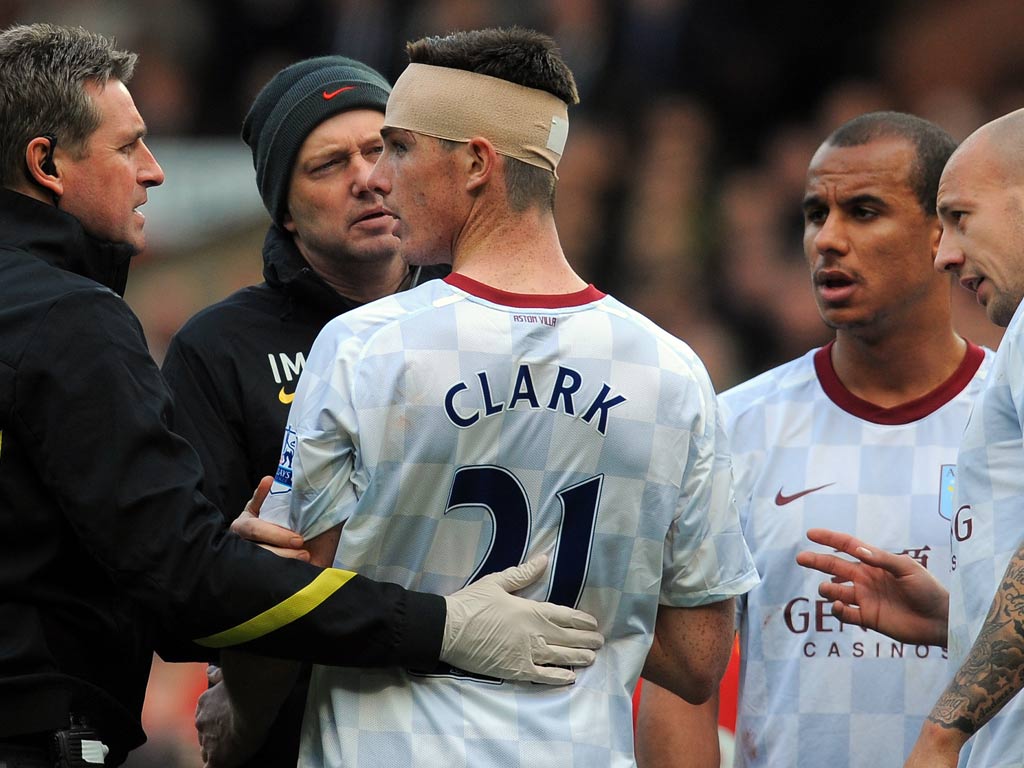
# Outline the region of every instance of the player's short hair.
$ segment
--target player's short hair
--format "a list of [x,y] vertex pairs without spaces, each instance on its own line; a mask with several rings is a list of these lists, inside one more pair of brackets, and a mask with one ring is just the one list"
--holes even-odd
[[[553,38],[536,31],[518,27],[510,27],[457,32],[441,37],[427,37],[406,44],[410,62],[465,70],[501,79],[527,87],[547,91],[569,105],[579,104],[579,97],[573,74],[564,61]],[[531,206],[538,206],[545,211],[553,210],[556,179],[551,172],[506,156],[506,188],[509,204],[514,210],[522,211]],[[453,142],[441,142],[450,148],[458,145]]]
[[826,144],[839,147],[861,146],[881,138],[900,138],[909,142],[915,149],[915,160],[908,174],[908,182],[915,193],[926,215],[936,216],[936,205],[937,191],[941,174],[949,158],[957,147],[957,143],[944,129],[929,121],[911,114],[892,111],[879,111],[864,114],[850,120],[839,127],[826,140]]
[[12,26],[0,33],[0,186],[10,186],[24,175],[26,145],[34,138],[46,133],[54,134],[62,147],[80,158],[88,138],[99,127],[101,116],[83,86],[90,82],[103,87],[111,80],[130,81],[138,55],[114,48],[113,41],[84,29],[41,24]]

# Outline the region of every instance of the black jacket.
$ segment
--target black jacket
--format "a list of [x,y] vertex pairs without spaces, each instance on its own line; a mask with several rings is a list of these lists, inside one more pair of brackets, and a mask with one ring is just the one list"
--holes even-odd
[[[360,305],[336,292],[312,270],[297,249],[291,236],[272,225],[265,239],[263,253],[265,283],[240,290],[195,315],[173,337],[162,368],[175,399],[175,430],[187,438],[197,451],[206,471],[203,492],[221,508],[229,522],[240,512],[262,475],[275,474],[290,405],[305,358],[321,328],[332,318]],[[271,768],[296,764],[309,669],[280,710],[262,749],[245,766]],[[449,273],[449,267],[424,267],[417,282]]]
[[[148,351],[137,319],[113,288],[122,289],[129,253],[123,248],[89,239],[74,217],[18,193],[0,189],[0,739],[68,726],[69,711],[88,717],[111,748],[108,764],[116,765],[144,739],[140,724],[141,707],[158,626],[174,626],[184,638],[201,638],[236,627],[286,600],[321,575],[313,566],[276,557],[228,533],[221,514],[198,492],[202,472],[194,450],[168,427],[171,397]],[[437,660],[444,619],[444,600],[355,577],[327,593],[323,603],[290,623],[271,621],[263,635],[246,630],[228,639],[256,652],[286,656],[297,653],[323,663],[431,665]]]
[[[291,401],[305,358],[321,328],[331,319],[361,304],[340,295],[313,271],[295,247],[292,237],[273,225],[265,238],[263,253],[265,283],[241,289],[225,299],[197,313],[174,335],[161,368],[175,398],[174,429],[188,439],[199,455],[206,472],[203,493],[221,509],[230,523],[241,511],[261,477],[275,473]],[[424,267],[419,281],[448,274],[449,267]]]

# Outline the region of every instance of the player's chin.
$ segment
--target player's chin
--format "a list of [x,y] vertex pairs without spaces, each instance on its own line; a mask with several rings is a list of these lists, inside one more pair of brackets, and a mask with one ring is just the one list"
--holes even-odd
[[410,266],[431,266],[445,264],[451,264],[453,256],[450,250],[442,248],[424,248],[416,247],[416,245],[403,242],[402,247],[402,253],[403,257]]
[[985,301],[983,305],[986,314],[989,320],[995,325],[1003,328],[1007,327],[1015,314],[1021,300],[1019,299],[1001,296],[997,296]]
[[826,326],[836,331],[845,330],[853,330],[870,326],[873,319],[863,312],[853,311],[847,308],[823,307],[819,305],[819,311],[822,319]]

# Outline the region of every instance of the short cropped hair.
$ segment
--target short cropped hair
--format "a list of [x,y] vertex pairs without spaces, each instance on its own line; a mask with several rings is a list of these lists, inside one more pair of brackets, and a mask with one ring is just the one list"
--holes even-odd
[[[457,32],[441,37],[428,37],[406,44],[410,62],[465,70],[498,78],[527,87],[547,91],[571,106],[579,102],[577,87],[572,72],[564,61],[553,39],[539,32],[519,27],[509,27]],[[509,203],[513,210],[522,211],[534,204],[544,211],[554,210],[555,178],[552,172],[506,156],[506,189]]]
[[109,80],[130,81],[138,55],[127,51],[117,50],[111,40],[80,28],[62,27],[43,23],[13,26],[0,33],[0,186],[10,187],[25,174],[25,150],[29,141],[46,133],[55,134],[60,145],[77,157],[83,154],[88,137],[99,127],[101,116],[84,88],[86,83],[94,83],[103,88]]
[[949,158],[957,147],[957,142],[943,129],[934,123],[910,114],[890,111],[881,111],[863,114],[846,122],[832,133],[825,143],[836,147],[847,147],[860,146],[881,138],[900,138],[909,142],[915,149],[915,160],[908,176],[908,181],[926,215],[936,216],[936,205],[937,191],[941,174]]

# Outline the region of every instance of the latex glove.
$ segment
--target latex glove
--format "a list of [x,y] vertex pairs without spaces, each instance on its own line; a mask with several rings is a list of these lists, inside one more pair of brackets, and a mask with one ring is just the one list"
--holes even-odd
[[447,615],[440,660],[459,668],[503,679],[551,684],[567,684],[575,681],[575,671],[560,666],[590,666],[605,639],[597,630],[597,620],[589,614],[567,607],[520,598],[510,594],[536,581],[546,571],[548,556],[540,555],[523,564],[482,578],[446,598]]

